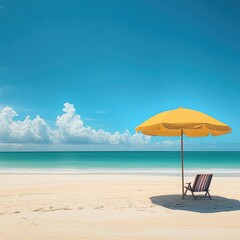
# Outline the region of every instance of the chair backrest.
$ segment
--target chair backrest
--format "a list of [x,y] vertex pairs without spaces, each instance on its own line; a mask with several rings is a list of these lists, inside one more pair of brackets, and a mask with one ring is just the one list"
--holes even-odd
[[214,174],[198,174],[195,179],[193,186],[193,192],[198,192],[207,191],[209,188],[213,175]]

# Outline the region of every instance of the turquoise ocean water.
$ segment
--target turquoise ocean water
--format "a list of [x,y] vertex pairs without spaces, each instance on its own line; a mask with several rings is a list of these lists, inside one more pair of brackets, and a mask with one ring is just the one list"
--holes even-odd
[[[169,175],[180,175],[181,171],[180,153],[172,151],[170,152],[143,152],[138,152],[0,152],[0,173],[56,173],[82,174],[101,173],[107,174],[108,173],[150,174]],[[186,175],[187,174],[205,173],[210,172],[221,175],[240,176],[240,152],[212,152],[197,152],[184,152],[185,163],[184,161]]]

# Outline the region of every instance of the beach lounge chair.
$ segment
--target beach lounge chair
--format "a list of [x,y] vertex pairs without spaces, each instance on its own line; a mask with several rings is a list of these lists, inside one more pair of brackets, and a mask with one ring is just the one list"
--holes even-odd
[[186,184],[188,185],[184,187],[186,188],[184,195],[185,196],[189,190],[194,198],[195,200],[197,196],[193,194],[195,193],[198,192],[206,192],[205,195],[205,197],[209,196],[210,200],[211,198],[209,191],[209,187],[213,176],[213,174],[198,174],[195,178],[195,180],[193,184],[193,186],[191,186],[191,182]]

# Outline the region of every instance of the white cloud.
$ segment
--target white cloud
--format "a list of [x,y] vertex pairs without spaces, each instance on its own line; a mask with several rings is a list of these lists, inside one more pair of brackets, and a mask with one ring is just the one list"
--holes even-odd
[[76,113],[76,110],[72,104],[65,103],[63,108],[64,114],[57,117],[56,124],[58,128],[56,132],[56,140],[60,142],[69,143],[82,143],[87,144],[85,143],[104,144],[128,144],[132,145],[139,144],[141,145],[149,143],[150,138],[141,134],[132,134],[127,130],[122,133],[116,132],[112,134],[101,129],[100,130],[96,130],[89,126],[84,126],[84,122],[81,118],[81,116]]
[[113,133],[108,132],[101,129],[96,130],[89,126],[85,126],[81,116],[76,113],[76,110],[73,104],[65,103],[63,110],[64,113],[56,118],[56,126],[54,129],[47,125],[47,123],[39,115],[32,119],[28,116],[22,121],[13,119],[18,115],[11,107],[5,107],[0,113],[0,141],[7,143],[44,143],[67,144],[96,144],[121,145],[140,146],[148,144],[151,138],[138,133],[132,134],[127,130],[122,133],[117,132]]
[[22,121],[15,121],[14,118],[15,117],[19,115],[10,107],[5,107],[0,113],[0,140],[1,142],[18,143],[28,143],[33,142],[40,143],[38,142],[46,143],[51,141],[51,131],[44,120],[38,116],[32,120],[31,121],[30,116],[28,116]]

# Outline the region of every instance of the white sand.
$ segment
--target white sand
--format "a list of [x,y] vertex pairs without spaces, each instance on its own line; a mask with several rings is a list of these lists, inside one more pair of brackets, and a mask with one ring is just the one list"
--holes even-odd
[[[34,240],[91,239],[142,239],[204,239],[220,239],[236,240],[240,239],[240,178],[222,177],[214,177],[210,189],[213,200],[206,199],[194,200],[190,195],[186,200],[181,200],[181,177],[166,177],[139,175],[24,175],[0,175],[1,184],[0,191],[0,240]],[[190,178],[185,180],[194,180]]]

